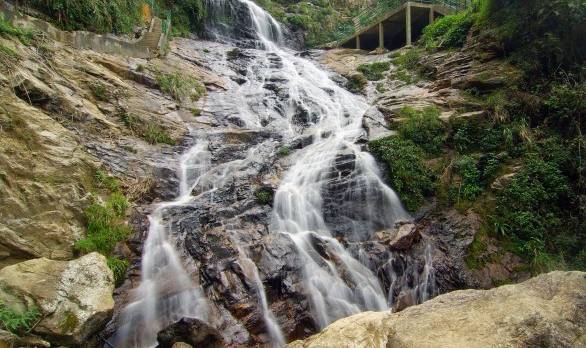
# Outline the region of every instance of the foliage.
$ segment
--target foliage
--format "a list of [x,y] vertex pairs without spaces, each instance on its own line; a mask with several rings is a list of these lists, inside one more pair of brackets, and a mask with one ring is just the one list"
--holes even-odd
[[126,272],[129,266],[129,262],[126,260],[120,259],[116,257],[108,257],[107,260],[108,267],[112,270],[116,286],[120,286],[124,280]]
[[96,100],[106,102],[110,101],[113,96],[107,86],[101,83],[93,83],[89,85],[89,87]]
[[512,182],[497,196],[497,212],[506,225],[508,234],[516,243],[519,252],[531,260],[535,269],[541,271],[548,270],[555,260],[563,258],[571,262],[584,248],[583,232],[576,215],[573,214],[576,198],[569,180],[555,163],[546,161],[537,154],[529,154],[524,167],[514,176]]
[[151,144],[163,144],[174,145],[176,144],[176,140],[172,138],[166,130],[162,127],[157,124],[151,122],[147,124],[147,127],[142,135],[145,140]]
[[255,196],[258,203],[262,205],[267,205],[272,203],[273,199],[273,191],[269,189],[265,188],[262,188],[255,191]]
[[410,107],[405,107],[399,112],[399,116],[406,119],[398,126],[398,133],[405,139],[409,139],[418,145],[428,153],[433,154],[438,154],[441,150],[441,146],[444,142],[446,138],[445,126],[439,118],[440,112],[436,107],[427,107],[422,110],[416,110]]
[[392,61],[399,69],[403,69],[413,71],[417,69],[420,61],[422,52],[417,49],[410,49],[403,54],[392,59]]
[[277,154],[278,156],[283,157],[288,156],[291,152],[291,148],[287,146],[283,146],[278,149]]
[[31,41],[35,38],[37,34],[32,30],[14,27],[10,22],[5,19],[3,13],[0,13],[0,36],[7,37],[13,36],[18,38],[22,43],[27,45],[31,43]]
[[33,8],[43,13],[49,17],[61,28],[67,30],[85,30],[99,32],[127,33],[131,31],[134,25],[140,23],[139,5],[143,2],[138,0],[102,0],[88,1],[66,0],[54,0],[50,1],[42,0],[24,0],[21,4],[27,7]]
[[25,332],[31,329],[40,316],[40,312],[34,307],[21,312],[15,310],[7,306],[4,302],[0,301],[0,326],[1,328],[16,334]]
[[586,58],[586,45],[575,45],[582,39],[584,18],[586,18],[586,2],[579,0],[540,0],[530,1],[508,0],[481,0],[478,9],[478,22],[483,30],[483,35],[492,37],[499,42],[504,51],[517,66],[522,67],[528,80],[534,80],[540,76],[550,76],[562,69],[569,70],[581,69]]
[[349,77],[346,84],[346,88],[350,91],[356,93],[364,93],[365,88],[368,83],[368,81],[364,75],[360,73],[358,73]]
[[440,18],[430,25],[424,28],[421,38],[421,42],[427,49],[437,49],[458,48],[463,46],[469,31],[474,21],[471,11],[464,11],[456,14],[445,16]]
[[378,81],[384,78],[384,73],[390,69],[390,62],[376,62],[369,64],[362,64],[357,67],[357,70],[364,74],[367,79],[371,81]]
[[472,201],[483,192],[483,188],[481,185],[481,173],[479,169],[477,160],[470,156],[464,156],[455,163],[454,170],[460,177],[460,182],[458,187],[453,190],[453,194],[457,196],[457,200],[463,199],[468,201]]
[[551,87],[551,91],[544,103],[546,110],[544,122],[549,126],[554,127],[562,132],[564,136],[574,136],[580,134],[582,129],[586,129],[586,93],[586,82],[579,83],[572,81],[567,81],[564,83],[556,83]]
[[103,170],[97,170],[94,176],[95,182],[96,182],[96,186],[101,189],[106,189],[113,192],[118,191],[119,187],[119,185],[118,181],[114,178],[110,176],[109,176],[107,172]]
[[151,5],[154,9],[154,13],[162,18],[171,18],[172,22],[172,33],[176,36],[187,36],[188,34],[200,31],[202,26],[203,21],[206,15],[204,0],[150,0]]
[[79,252],[84,254],[92,252],[98,252],[107,257],[108,265],[112,270],[115,278],[116,284],[119,285],[124,277],[128,262],[125,260],[112,256],[115,247],[117,243],[125,239],[131,232],[130,228],[123,222],[127,211],[130,205],[127,199],[120,190],[120,186],[118,182],[115,178],[111,177],[103,170],[98,170],[94,176],[96,187],[109,193],[109,195],[105,202],[96,201],[85,209],[85,215],[87,230],[87,234],[85,238],[78,240],[75,244],[75,249]]
[[388,171],[388,176],[391,187],[397,192],[406,208],[411,211],[416,211],[421,205],[425,197],[433,192],[432,174],[423,161],[425,154],[420,148],[411,141],[402,139],[396,136],[391,136],[370,142],[368,146],[371,153],[379,160],[385,164]]
[[196,79],[192,77],[183,75],[178,72],[174,72],[172,73],[161,73],[157,75],[157,82],[161,91],[170,95],[177,101],[181,101],[186,98],[196,101],[197,100],[206,93],[205,87]]

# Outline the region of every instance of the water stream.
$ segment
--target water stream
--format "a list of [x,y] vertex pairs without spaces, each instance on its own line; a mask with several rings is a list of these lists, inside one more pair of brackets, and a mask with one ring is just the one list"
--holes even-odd
[[[157,332],[183,317],[197,318],[216,326],[220,323],[214,302],[200,284],[198,263],[191,259],[182,247],[184,237],[176,229],[177,210],[195,206],[195,202],[213,202],[215,194],[231,184],[238,176],[266,160],[266,148],[275,153],[279,143],[303,139],[305,145],[292,154],[290,163],[275,192],[272,213],[269,222],[269,233],[282,235],[292,241],[301,264],[303,291],[308,301],[312,318],[318,328],[323,328],[337,319],[367,310],[384,310],[389,308],[392,298],[371,268],[367,258],[357,257],[366,253],[360,246],[352,255],[345,247],[345,242],[359,243],[371,240],[377,231],[392,228],[397,221],[410,219],[393,190],[384,184],[374,159],[357,143],[364,135],[362,116],[369,106],[364,99],[345,90],[332,80],[329,72],[283,45],[283,29],[269,14],[249,0],[238,0],[248,11],[257,40],[248,66],[238,67],[246,78],[243,82],[231,84],[228,92],[219,92],[209,96],[208,112],[226,115],[237,114],[242,129],[262,130],[266,128],[279,135],[280,141],[272,139],[260,142],[248,149],[244,157],[215,163],[209,147],[213,132],[192,132],[196,143],[178,160],[179,197],[171,202],[157,204],[149,218],[150,226],[142,257],[141,285],[133,292],[132,299],[123,312],[116,338],[116,347],[155,347]],[[262,276],[249,251],[250,238],[238,234],[239,227],[219,226],[229,232],[229,240],[237,246],[237,262],[247,282],[251,283],[272,346],[282,346],[286,341],[277,317],[272,311]],[[219,16],[231,6],[225,1],[209,0],[210,12]],[[217,71],[228,71],[229,58],[209,64]],[[426,268],[423,277],[417,285],[425,287],[430,277],[430,269]],[[275,84],[276,96],[266,97],[268,84]],[[429,293],[426,289],[416,294]],[[219,39],[223,29],[218,28]]]

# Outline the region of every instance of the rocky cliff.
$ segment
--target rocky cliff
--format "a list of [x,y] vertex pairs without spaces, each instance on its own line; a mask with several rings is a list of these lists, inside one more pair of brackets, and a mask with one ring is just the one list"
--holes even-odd
[[378,313],[364,313],[339,320],[321,332],[308,339],[291,343],[288,347],[296,348],[343,347],[479,347],[586,347],[586,272],[553,272],[541,275],[519,284],[504,286],[490,290],[463,290],[441,295],[420,305],[409,308],[399,313],[382,312]]

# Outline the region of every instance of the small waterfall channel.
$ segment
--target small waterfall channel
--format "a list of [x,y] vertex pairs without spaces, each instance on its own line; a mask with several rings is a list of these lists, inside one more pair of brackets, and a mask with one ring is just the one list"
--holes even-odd
[[[141,262],[141,280],[121,314],[115,340],[115,347],[153,347],[157,345],[157,332],[184,317],[197,318],[215,327],[226,327],[232,315],[219,308],[217,295],[211,296],[211,285],[202,285],[200,262],[192,258],[194,251],[186,246],[190,237],[181,224],[200,208],[216,202],[234,181],[265,164],[269,152],[272,157],[282,143],[304,144],[290,155],[290,160],[274,192],[273,208],[267,220],[268,234],[280,236],[290,241],[299,264],[301,292],[307,301],[311,319],[318,330],[338,319],[367,310],[378,311],[388,309],[394,299],[393,286],[399,279],[411,277],[403,272],[398,277],[392,269],[386,275],[391,281],[389,289],[381,283],[380,276],[371,264],[362,245],[372,240],[376,231],[392,229],[396,222],[411,220],[393,190],[385,185],[374,160],[359,143],[364,136],[362,117],[369,106],[364,99],[341,88],[328,72],[284,45],[284,34],[278,22],[251,0],[234,0],[247,10],[256,40],[246,66],[237,66],[243,77],[231,84],[228,92],[212,92],[207,110],[210,114],[237,115],[239,128],[261,133],[266,129],[276,135],[254,144],[243,156],[220,162],[213,150],[214,131],[192,130],[193,145],[178,160],[179,195],[175,200],[157,204],[148,218],[150,224]],[[263,283],[265,272],[261,274],[256,256],[258,240],[239,232],[244,226],[221,222],[213,227],[225,231],[236,255],[237,268],[256,298],[269,346],[283,346],[287,340],[279,321],[289,313],[275,313],[271,308],[268,285]],[[426,300],[433,274],[430,251],[426,249],[424,270],[410,289],[419,300]],[[210,11],[220,15],[231,7],[228,0],[208,0]],[[236,80],[227,69],[229,57],[211,65]],[[226,29],[219,26],[209,31],[219,41],[225,40]],[[267,89],[277,94],[267,98]],[[230,283],[222,272],[223,282]]]

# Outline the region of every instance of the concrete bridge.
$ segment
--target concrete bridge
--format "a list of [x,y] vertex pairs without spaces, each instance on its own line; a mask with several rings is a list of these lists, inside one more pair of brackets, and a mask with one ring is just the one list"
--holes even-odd
[[369,51],[377,49],[382,50],[386,49],[391,50],[405,46],[409,46],[421,36],[424,27],[434,22],[436,18],[454,13],[467,7],[470,0],[421,0],[417,1],[395,0],[379,1],[376,6],[366,9],[353,19],[351,33],[333,43],[326,45],[330,47],[340,47],[369,50]]

